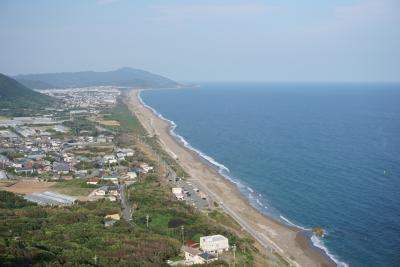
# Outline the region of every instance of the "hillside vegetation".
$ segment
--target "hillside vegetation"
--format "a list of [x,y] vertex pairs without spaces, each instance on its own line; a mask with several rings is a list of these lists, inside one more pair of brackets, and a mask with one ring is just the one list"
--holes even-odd
[[21,84],[17,81],[5,75],[0,73],[0,107],[4,109],[5,108],[31,108],[43,106],[50,105],[54,102],[54,99],[46,95],[39,93],[28,88]]
[[179,250],[180,242],[173,238],[152,233],[138,229],[135,230],[123,220],[119,221],[112,227],[108,228],[104,226],[104,215],[120,212],[118,204],[104,200],[82,203],[68,207],[43,207],[24,201],[21,197],[8,192],[0,191],[0,266],[7,266],[137,266],[162,266],[166,258],[176,255]]

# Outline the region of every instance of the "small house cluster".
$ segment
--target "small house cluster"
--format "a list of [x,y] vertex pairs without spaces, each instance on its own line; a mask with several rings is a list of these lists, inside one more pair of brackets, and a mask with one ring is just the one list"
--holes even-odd
[[219,256],[223,253],[229,250],[229,242],[228,238],[218,234],[219,235],[206,236],[200,237],[200,243],[195,242],[191,240],[186,241],[184,245],[183,245],[181,249],[184,254],[185,259],[184,262],[185,265],[202,264],[208,264],[219,259]]

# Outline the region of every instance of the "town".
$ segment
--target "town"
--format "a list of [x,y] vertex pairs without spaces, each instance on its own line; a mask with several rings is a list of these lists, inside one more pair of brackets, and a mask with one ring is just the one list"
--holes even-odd
[[[24,199],[37,205],[58,207],[74,205],[79,202],[108,201],[120,205],[120,210],[105,214],[103,222],[105,228],[112,227],[122,219],[133,227],[141,215],[139,207],[141,203],[140,197],[135,195],[135,186],[162,176],[171,196],[178,205],[185,205],[199,211],[206,211],[218,204],[212,202],[199,188],[179,176],[175,170],[159,156],[151,146],[121,130],[124,122],[119,112],[124,108],[121,101],[121,88],[109,86],[65,89],[52,89],[40,91],[59,100],[60,105],[56,108],[45,108],[28,117],[0,117],[0,189],[22,195]],[[228,238],[216,232],[208,236],[198,236],[196,241],[185,238],[184,225],[178,222],[177,226],[182,236],[181,256],[174,260],[168,259],[167,264],[175,265],[207,264],[225,259],[229,253],[230,260],[235,256],[236,244],[229,244]],[[152,224],[155,219],[146,214],[146,227]],[[131,200],[139,197],[136,203]]]

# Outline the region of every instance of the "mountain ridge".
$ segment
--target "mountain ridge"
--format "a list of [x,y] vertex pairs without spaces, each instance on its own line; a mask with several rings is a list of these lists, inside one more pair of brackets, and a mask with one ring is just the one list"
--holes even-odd
[[64,88],[76,87],[99,86],[115,86],[141,88],[167,88],[182,86],[179,83],[165,77],[144,70],[127,67],[123,67],[116,70],[99,72],[97,71],[62,72],[54,73],[26,74],[22,74],[14,76],[15,79],[26,85],[34,86],[36,85],[40,87],[39,89]]

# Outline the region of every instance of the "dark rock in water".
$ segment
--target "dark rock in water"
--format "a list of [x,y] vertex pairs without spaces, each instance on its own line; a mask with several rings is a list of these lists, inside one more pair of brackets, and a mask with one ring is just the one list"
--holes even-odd
[[323,237],[325,233],[325,230],[321,227],[317,227],[313,228],[313,233],[318,237]]

